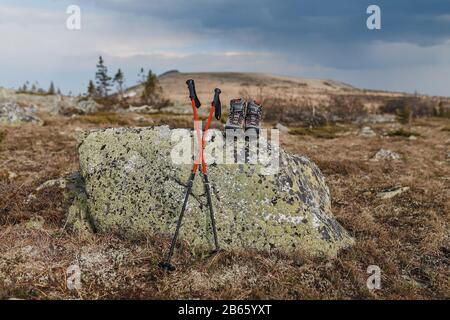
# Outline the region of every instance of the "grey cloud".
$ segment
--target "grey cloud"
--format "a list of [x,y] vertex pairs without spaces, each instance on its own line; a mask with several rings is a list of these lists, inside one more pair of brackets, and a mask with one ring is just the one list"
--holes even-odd
[[[121,66],[127,72],[131,82],[139,66],[150,67],[159,73],[174,68],[186,71],[258,71],[292,75],[334,78],[370,88],[379,87],[385,81],[385,89],[398,88],[411,91],[423,88],[433,93],[450,93],[436,78],[419,77],[420,72],[427,76],[438,69],[440,74],[449,70],[450,36],[450,1],[438,0],[380,0],[376,1],[362,0],[330,1],[320,0],[286,0],[282,1],[262,0],[154,0],[148,1],[126,0],[72,0],[56,1],[42,0],[41,4],[28,8],[14,3],[9,6],[16,9],[16,14],[3,15],[0,30],[3,40],[10,45],[0,50],[1,84],[16,79],[26,80],[39,75],[48,80],[60,81],[64,87],[84,90],[85,82],[92,76],[98,54],[106,55],[111,70]],[[69,33],[64,29],[65,5],[76,3],[82,7],[83,29],[78,33]],[[368,31],[365,25],[367,6],[373,3],[380,5],[382,12],[382,31]],[[396,74],[414,74],[415,78],[402,81]],[[20,24],[20,16],[30,15],[27,27]],[[395,87],[388,79],[397,79]],[[235,51],[237,55],[225,55]],[[65,74],[72,74],[69,80]]]

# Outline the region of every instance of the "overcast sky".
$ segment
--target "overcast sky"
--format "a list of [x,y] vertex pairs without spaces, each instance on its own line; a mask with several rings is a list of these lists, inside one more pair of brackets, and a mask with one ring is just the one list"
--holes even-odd
[[[93,79],[98,55],[103,55],[111,74],[120,67],[124,70],[129,86],[134,85],[141,66],[159,73],[172,69],[186,71],[252,71],[304,77],[327,78],[346,82],[361,88],[393,90],[450,96],[450,0],[387,0],[383,1],[349,0],[342,1],[324,0],[149,0],[145,1],[131,0],[39,0],[0,0],[0,87],[18,87],[26,80],[39,82],[46,89],[52,79],[65,92],[84,92],[89,80]],[[371,3],[381,6],[382,30],[371,31],[366,28],[366,9]],[[66,28],[66,8],[73,3],[81,8],[81,31],[71,31]]]

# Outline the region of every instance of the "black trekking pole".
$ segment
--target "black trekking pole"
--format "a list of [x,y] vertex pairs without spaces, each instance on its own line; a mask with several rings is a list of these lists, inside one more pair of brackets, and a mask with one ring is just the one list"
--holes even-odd
[[[185,196],[181,212],[179,216],[175,232],[171,243],[170,248],[165,261],[158,264],[163,269],[167,271],[174,271],[175,267],[170,263],[172,258],[181,226],[184,215],[187,205],[188,199],[192,189],[194,179],[199,165],[197,159],[194,164],[192,171],[187,184]],[[202,142],[200,139],[201,135],[199,131],[197,110],[201,105],[196,93],[194,80],[189,80],[186,82],[189,90],[189,94],[194,115],[194,119],[198,142],[200,143]]]
[[210,215],[211,223],[215,245],[215,249],[212,253],[216,253],[220,251],[220,247],[219,245],[214,214],[214,209],[212,204],[211,193],[210,185],[208,177],[206,163],[204,160],[204,156],[203,152],[205,147],[205,141],[206,137],[212,118],[213,112],[218,120],[221,118],[221,105],[220,98],[221,90],[216,87],[214,98],[211,107],[209,116],[207,122],[202,140],[202,169],[203,179]]
[[177,238],[178,238],[181,225],[183,219],[187,204],[189,196],[191,192],[193,184],[193,181],[195,177],[196,172],[192,172],[189,178],[185,195],[184,201],[180,215],[177,223],[175,232],[173,238],[171,242],[170,248],[165,261],[159,263],[159,267],[167,271],[173,271],[175,270],[175,266],[173,266],[170,262],[172,258],[176,244]]
[[210,185],[207,173],[207,168],[204,156],[205,139],[213,116],[213,113],[218,121],[221,117],[221,106],[220,97],[221,90],[216,87],[214,98],[211,104],[210,113],[205,128],[203,137],[199,125],[197,110],[201,105],[196,93],[194,81],[189,79],[186,83],[187,83],[189,90],[190,96],[194,117],[195,130],[197,134],[197,139],[199,143],[199,147],[196,159],[190,176],[187,184],[185,197],[174,235],[165,261],[160,263],[159,266],[166,271],[172,271],[176,268],[170,263],[173,255],[184,215],[185,213],[189,196],[192,190],[194,178],[199,167],[198,158],[201,157],[201,172],[203,176],[203,182],[207,199],[214,239],[215,247],[213,254],[220,251],[212,202]]

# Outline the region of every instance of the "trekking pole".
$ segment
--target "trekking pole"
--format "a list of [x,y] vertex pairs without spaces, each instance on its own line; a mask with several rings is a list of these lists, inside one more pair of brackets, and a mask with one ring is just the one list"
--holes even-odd
[[210,113],[206,124],[202,139],[202,168],[203,180],[209,209],[212,228],[215,246],[214,254],[220,251],[220,247],[218,241],[215,219],[214,214],[214,209],[212,203],[210,185],[208,177],[207,170],[206,162],[204,159],[204,155],[205,141],[212,118],[214,112],[216,119],[221,119],[221,105],[220,98],[221,90],[216,87],[213,101],[211,105]]
[[[159,263],[159,267],[167,271],[174,271],[175,267],[170,263],[172,258],[181,226],[184,215],[187,205],[188,199],[192,189],[193,183],[198,167],[198,159],[196,159],[190,176],[187,184],[185,196],[181,212],[178,219],[176,228],[171,244],[170,248],[165,261]],[[193,80],[189,80],[185,83],[187,83],[189,89],[191,102],[192,107],[194,116],[195,127],[197,135],[197,141],[202,144],[200,129],[198,123],[198,119],[197,110],[201,105],[196,93],[195,89],[195,85]],[[199,150],[197,158],[202,153],[201,145],[199,145]]]

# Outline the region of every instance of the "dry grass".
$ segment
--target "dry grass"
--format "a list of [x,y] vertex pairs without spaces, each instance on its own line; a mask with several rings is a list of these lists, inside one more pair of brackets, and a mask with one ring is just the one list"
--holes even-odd
[[[103,299],[108,298],[149,298],[166,299],[189,298],[224,299],[339,299],[441,299],[450,297],[449,195],[450,183],[449,163],[446,158],[450,142],[449,133],[441,129],[449,124],[437,119],[422,119],[420,125],[413,124],[413,129],[423,137],[419,140],[411,141],[394,137],[361,138],[352,133],[344,136],[334,134],[333,139],[322,139],[313,134],[299,135],[282,135],[282,143],[288,150],[306,155],[316,162],[326,176],[331,190],[334,214],[356,240],[356,244],[333,260],[312,258],[300,252],[290,255],[274,252],[233,251],[210,257],[198,253],[194,256],[181,245],[175,256],[176,272],[167,276],[156,267],[168,245],[168,240],[150,236],[145,240],[134,242],[110,235],[98,234],[82,238],[66,229],[63,223],[67,207],[62,190],[52,187],[36,192],[35,188],[47,180],[61,177],[77,169],[76,141],[74,137],[76,130],[101,126],[120,125],[115,117],[101,116],[107,123],[83,117],[46,119],[46,126],[2,127],[0,148],[0,298],[52,299],[59,298]],[[82,290],[68,291],[66,284],[66,268],[77,263],[82,269]],[[380,266],[382,273],[382,290],[370,291],[366,288],[367,266],[373,264]],[[188,126],[189,117],[173,116],[145,116],[146,124],[168,123],[174,126]],[[402,154],[402,162],[375,162],[367,160],[382,147]],[[380,200],[375,196],[381,189],[398,185],[411,187],[409,191],[389,200]],[[139,115],[127,115],[127,125],[139,126],[143,123]]]

